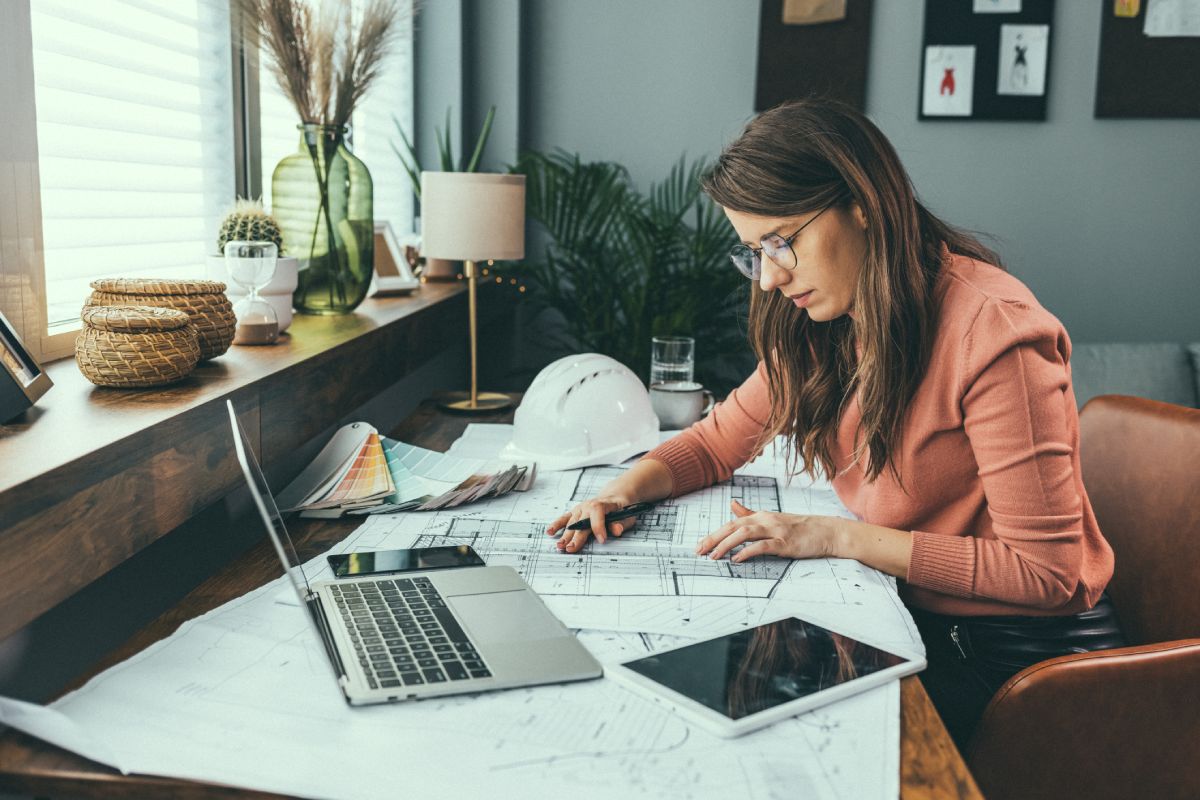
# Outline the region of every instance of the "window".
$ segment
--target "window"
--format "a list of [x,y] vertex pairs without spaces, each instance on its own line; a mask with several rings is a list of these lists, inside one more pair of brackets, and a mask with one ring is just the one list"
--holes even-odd
[[[298,147],[297,117],[264,70],[260,91],[247,90],[244,108],[233,79],[244,67],[234,61],[231,44],[231,0],[0,0],[0,101],[7,136],[0,137],[0,309],[14,322],[35,357],[42,362],[71,354],[80,310],[94,279],[105,277],[203,278],[220,219],[238,194],[238,174],[265,176],[262,193],[269,204],[270,174],[278,160]],[[389,220],[399,235],[412,230],[412,189],[390,146],[394,133],[393,114],[412,130],[412,25],[404,25],[388,64],[352,121],[352,148],[373,173],[376,217]],[[258,77],[252,53],[246,59],[250,83]],[[261,149],[246,146],[262,130]]]
[[393,116],[399,121],[408,137],[413,140],[413,70],[411,25],[402,28],[403,38],[399,39],[385,69],[354,115],[352,131],[354,153],[367,165],[373,179],[374,213],[377,220],[388,220],[395,234],[402,236],[413,231],[413,192],[411,183],[392,147],[393,141],[402,151],[403,145],[397,134]]
[[102,277],[204,277],[204,256],[213,249],[218,218],[234,197],[234,155],[229,0],[95,0],[86,4],[30,0],[48,326],[75,322],[92,280]]

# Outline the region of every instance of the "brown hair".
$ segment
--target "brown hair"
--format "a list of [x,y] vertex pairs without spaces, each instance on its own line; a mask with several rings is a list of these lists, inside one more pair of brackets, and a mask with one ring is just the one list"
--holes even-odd
[[934,289],[942,267],[942,248],[999,266],[998,256],[972,236],[939,220],[920,203],[895,150],[876,126],[860,113],[837,102],[808,100],[786,103],[758,115],[723,153],[704,179],[703,188],[718,204],[742,213],[775,217],[803,215],[832,204],[845,209],[856,204],[866,217],[866,254],[854,298],[854,319],[845,316],[826,322],[814,322],[778,291],[763,292],[756,283],[751,290],[749,324],[751,344],[767,370],[771,410],[759,448],[781,433],[789,439],[791,456],[802,461],[804,472],[816,478],[818,465],[832,478],[837,471],[830,451],[846,401],[857,391],[862,414],[853,459],[868,453],[867,478],[874,481],[887,464],[898,475],[888,457],[898,449],[903,419],[927,366],[938,314]]

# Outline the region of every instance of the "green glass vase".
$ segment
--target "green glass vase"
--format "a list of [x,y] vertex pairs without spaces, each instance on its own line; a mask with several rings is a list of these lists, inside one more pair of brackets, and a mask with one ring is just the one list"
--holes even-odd
[[365,165],[349,151],[344,141],[345,128],[308,123],[297,126],[301,132],[299,151],[280,160],[272,175],[272,213],[280,226],[285,254],[298,258],[299,276],[292,303],[297,312],[322,315],[345,314],[354,310],[366,296],[373,273],[374,228],[372,179]]

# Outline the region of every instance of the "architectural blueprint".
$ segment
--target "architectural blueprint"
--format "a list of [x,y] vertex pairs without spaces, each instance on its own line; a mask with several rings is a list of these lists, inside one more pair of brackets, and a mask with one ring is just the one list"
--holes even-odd
[[[893,683],[735,739],[719,739],[690,726],[679,717],[605,679],[354,709],[344,703],[324,651],[289,586],[281,578],[183,625],[173,635],[107,671],[47,708],[0,698],[0,721],[130,772],[169,775],[317,798],[388,798],[434,792],[451,797],[683,798],[896,798],[899,792],[899,683]],[[544,525],[610,476],[609,468],[541,474],[534,488],[447,512],[372,517],[330,552],[392,548],[441,542],[470,543],[491,564],[509,564],[521,572],[557,614],[601,661],[609,662],[793,612],[897,650],[924,651],[891,579],[851,561],[763,559],[736,565],[695,556],[694,542],[729,518],[729,499],[736,496],[751,507],[803,513],[846,514],[827,485],[789,485],[772,459],[759,459],[729,483],[658,506],[640,530],[572,555],[558,552]],[[303,565],[309,581],[331,578],[323,554]]]
[[[896,797],[898,792],[898,684],[892,684],[734,740],[718,739],[690,726],[665,709],[603,679],[577,683],[354,709],[343,702],[324,653],[298,606],[275,602],[286,586],[281,579],[183,625],[175,634],[102,674],[47,709],[0,699],[0,720],[131,772],[222,782],[311,798],[387,798],[437,792],[449,797],[546,798],[610,798],[616,794],[633,798],[837,798]],[[680,641],[650,634],[587,632],[580,638],[603,661],[635,656]]]
[[726,482],[661,504],[639,516],[636,528],[603,544],[593,539],[579,554],[562,553],[545,533],[547,523],[580,500],[593,495],[623,468],[602,466],[541,475],[541,484],[523,495],[511,495],[451,513],[384,515],[373,518],[335,548],[340,552],[454,544],[472,546],[489,564],[510,566],[517,570],[563,622],[572,627],[706,636],[752,625],[792,612],[886,646],[918,653],[924,652],[911,618],[896,594],[894,579],[849,559],[796,560],[767,557],[739,563],[696,556],[695,542],[731,519],[730,500],[737,499],[753,510],[847,514],[829,488],[809,485],[790,485],[768,472],[775,464],[762,460]]

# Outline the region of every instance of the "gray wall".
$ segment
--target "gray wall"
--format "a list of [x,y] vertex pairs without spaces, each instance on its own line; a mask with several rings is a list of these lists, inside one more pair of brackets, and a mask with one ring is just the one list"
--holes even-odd
[[752,114],[758,28],[757,0],[612,0],[525,0],[526,71],[521,82],[525,104],[523,126],[525,148],[543,150],[561,147],[591,159],[613,160],[624,164],[641,185],[660,178],[684,152],[691,158],[715,155],[727,140],[734,138]]
[[456,157],[470,153],[490,106],[496,106],[497,112],[480,170],[497,171],[516,160],[519,145],[521,49],[521,0],[432,0],[421,5],[415,28],[415,143],[422,164],[430,168],[439,162],[434,130],[444,127],[447,110],[451,113],[452,143]]
[[[1053,29],[1047,121],[1039,123],[916,122],[923,4],[878,0],[874,3],[867,111],[896,145],[923,200],[950,223],[992,234],[1009,269],[1028,284],[1046,307],[1061,318],[1076,341],[1137,340],[1200,340],[1200,120],[1097,120],[1092,117],[1101,12],[1107,1],[1059,0]],[[521,11],[520,145],[536,149],[566,148],[590,159],[611,159],[625,164],[641,185],[660,178],[681,154],[713,157],[752,115],[759,4],[753,0],[523,0]]]

